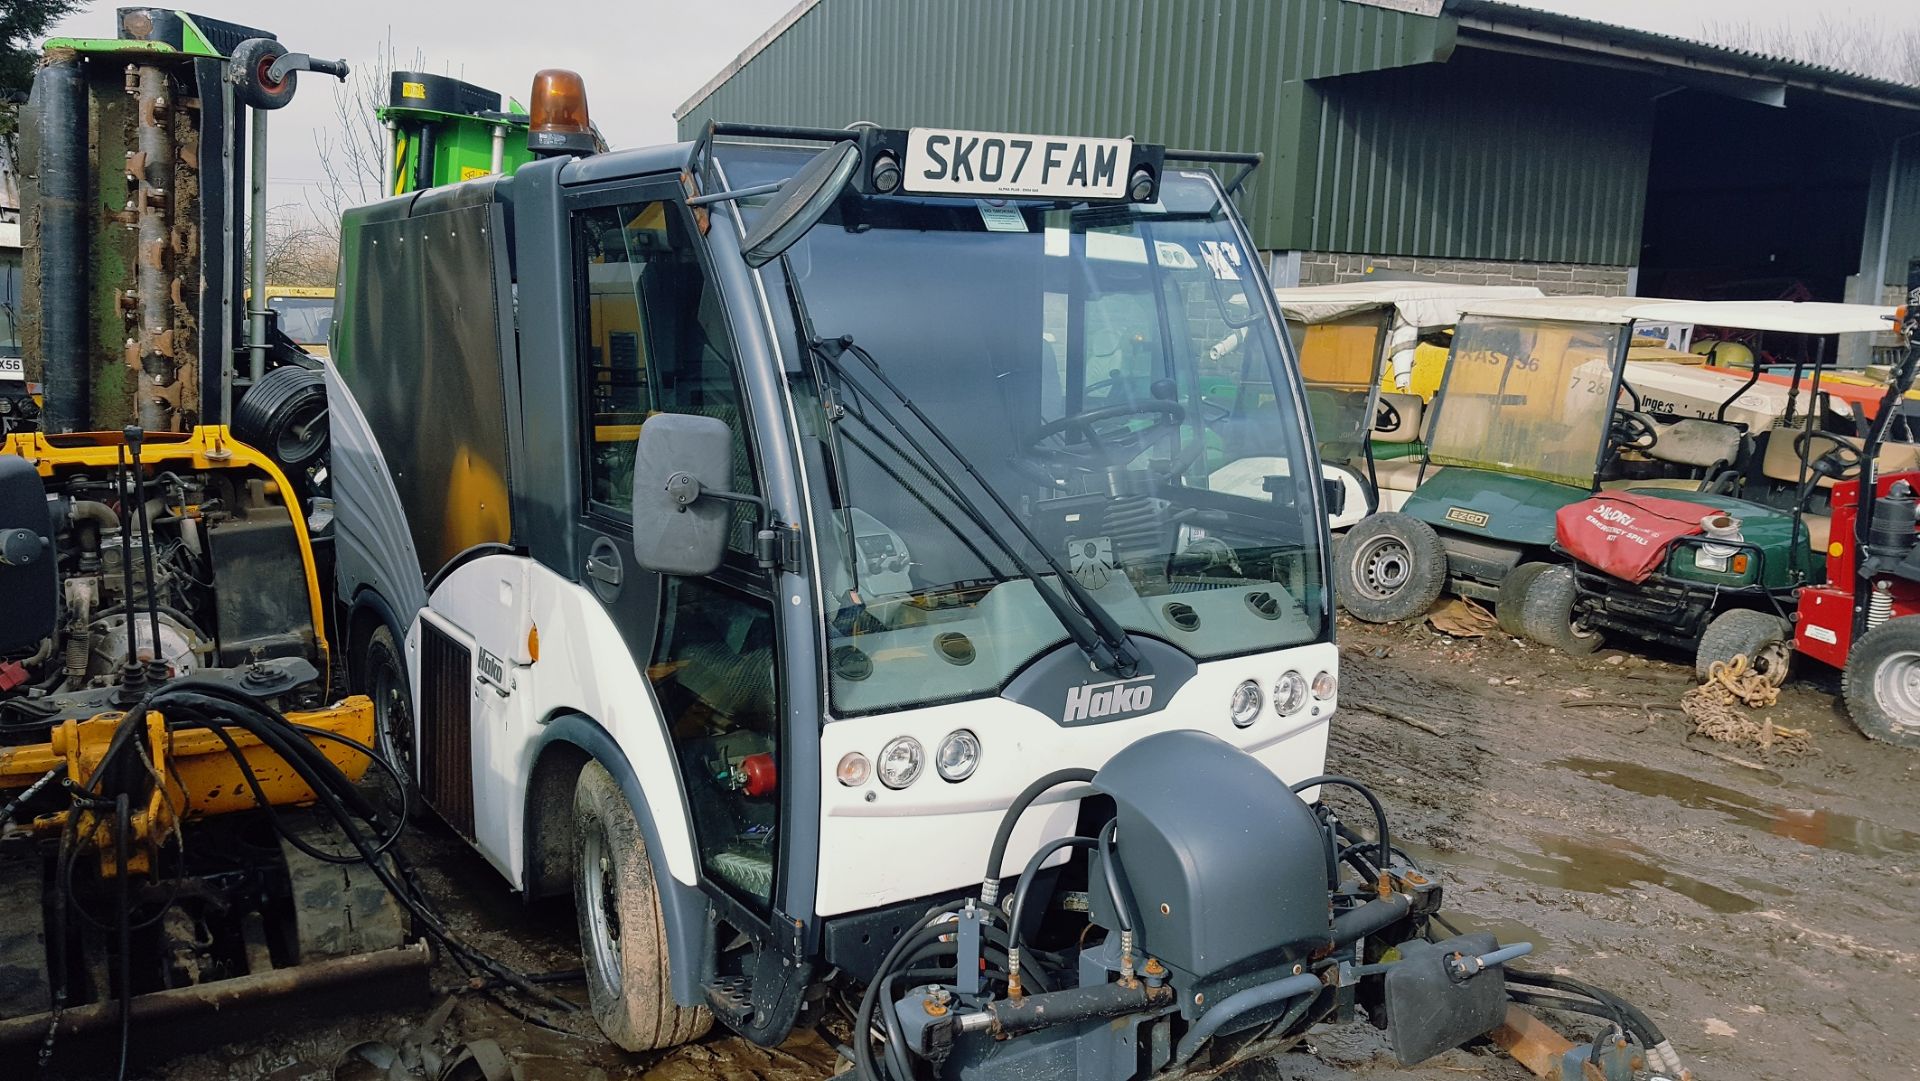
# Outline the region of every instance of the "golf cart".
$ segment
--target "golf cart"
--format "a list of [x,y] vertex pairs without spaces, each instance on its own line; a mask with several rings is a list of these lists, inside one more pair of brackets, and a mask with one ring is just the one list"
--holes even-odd
[[1738,426],[1691,417],[1663,425],[1644,413],[1617,406],[1635,320],[1663,320],[1662,301],[1614,297],[1549,297],[1478,302],[1466,309],[1456,328],[1443,384],[1430,407],[1424,456],[1408,468],[1410,493],[1397,511],[1374,514],[1351,529],[1335,553],[1338,598],[1352,616],[1373,623],[1411,618],[1426,610],[1444,589],[1494,603],[1496,616],[1508,633],[1522,634],[1521,613],[1533,579],[1561,558],[1552,552],[1555,513],[1601,489],[1603,481],[1623,477],[1623,459],[1631,453],[1653,463],[1628,483],[1640,488],[1709,486],[1745,464],[1751,448]]
[[[1530,637],[1573,652],[1591,652],[1607,631],[1692,650],[1700,674],[1739,655],[1777,681],[1784,678],[1790,651],[1789,613],[1797,590],[1826,576],[1821,556],[1829,544],[1831,496],[1838,482],[1857,476],[1866,458],[1877,457],[1881,471],[1914,468],[1916,446],[1875,442],[1872,456],[1865,441],[1822,424],[1826,409],[1804,409],[1796,420],[1795,405],[1825,402],[1821,387],[1826,335],[1881,334],[1891,329],[1892,309],[1875,306],[1778,302],[1677,302],[1662,306],[1669,319],[1759,332],[1810,336],[1813,343],[1811,377],[1805,388],[1790,384],[1775,424],[1755,430],[1748,474],[1731,470],[1692,490],[1670,488],[1659,493],[1608,491],[1565,507],[1558,513],[1556,550],[1572,558],[1571,567],[1536,581],[1536,598],[1523,622]],[[1734,385],[1715,415],[1732,416],[1729,406],[1754,394],[1751,383]],[[1638,402],[1652,405],[1644,388]]]
[[[1276,289],[1274,293],[1297,350],[1325,478],[1347,487],[1345,511],[1329,522],[1337,530],[1350,526],[1382,507],[1397,509],[1407,492],[1390,481],[1417,473],[1425,398],[1408,391],[1414,375],[1414,356],[1423,336],[1456,323],[1464,305],[1493,298],[1540,296],[1535,287],[1463,285],[1437,282],[1364,281],[1334,285]],[[1384,472],[1391,483],[1380,484]]]

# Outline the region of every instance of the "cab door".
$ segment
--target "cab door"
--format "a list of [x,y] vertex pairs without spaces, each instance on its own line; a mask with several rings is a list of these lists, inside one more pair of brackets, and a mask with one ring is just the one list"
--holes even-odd
[[649,526],[632,518],[631,482],[635,442],[648,417],[661,413],[694,413],[724,420],[733,432],[734,491],[761,494],[747,403],[721,297],[677,184],[627,185],[579,197],[573,205],[572,224],[578,305],[582,475],[586,489],[580,521],[581,580],[608,610],[651,689],[652,704],[668,731],[683,789],[679,794],[649,793],[657,810],[681,798],[694,830],[705,889],[735,925],[764,925],[772,908],[780,839],[781,716],[776,612],[767,572],[752,558],[759,511],[749,503],[734,504],[726,558],[718,572],[701,578],[662,576],[637,569],[631,556],[634,531]]

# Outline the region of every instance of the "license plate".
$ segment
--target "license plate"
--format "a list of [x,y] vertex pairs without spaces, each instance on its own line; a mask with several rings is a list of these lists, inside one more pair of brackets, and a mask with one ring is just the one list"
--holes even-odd
[[24,381],[24,366],[22,357],[0,357],[0,381]]
[[1133,146],[1132,139],[1101,139],[926,128],[914,128],[909,131],[902,187],[906,190],[925,194],[1083,199],[1117,199],[1124,195]]

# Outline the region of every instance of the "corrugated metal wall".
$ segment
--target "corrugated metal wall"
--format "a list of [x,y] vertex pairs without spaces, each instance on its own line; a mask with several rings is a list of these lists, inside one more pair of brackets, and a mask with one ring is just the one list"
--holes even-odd
[[1317,160],[1302,247],[1310,250],[1628,265],[1638,262],[1654,113],[1647,93],[1606,72],[1461,49],[1450,63],[1353,76],[1322,83],[1321,110],[1305,130]]
[[679,120],[681,135],[691,138],[708,119],[838,126],[854,121],[1134,137],[1187,148],[1267,151],[1243,207],[1263,247],[1288,247],[1299,225],[1299,130],[1312,93],[1303,80],[1432,61],[1452,51],[1452,22],[1334,0],[822,0],[743,69]]
[[[1893,215],[1888,230],[1888,248],[1885,285],[1905,286],[1909,259],[1920,258],[1920,135],[1906,140],[1900,145],[1899,170],[1894,185]],[[1877,234],[1873,234],[1875,251],[1874,262],[1877,263]],[[1876,268],[1871,264],[1863,267],[1863,272],[1871,272]]]

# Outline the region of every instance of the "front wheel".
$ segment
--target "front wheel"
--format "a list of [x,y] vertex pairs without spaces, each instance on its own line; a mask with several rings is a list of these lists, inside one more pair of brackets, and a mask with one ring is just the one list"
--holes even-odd
[[1854,644],[1843,673],[1843,695],[1851,721],[1868,737],[1912,749],[1920,749],[1920,617],[1909,616],[1893,619],[1870,630]]
[[417,818],[425,813],[418,786],[415,728],[411,712],[411,697],[407,674],[401,651],[391,630],[382,623],[369,635],[363,653],[358,689],[370,698],[374,712],[376,749],[398,776],[405,791],[392,793],[389,809],[398,812],[403,805]]
[[1575,617],[1577,587],[1572,568],[1563,565],[1549,567],[1538,573],[1528,588],[1523,600],[1522,621],[1526,634],[1536,642],[1575,656],[1590,655],[1599,648],[1603,639],[1598,632],[1586,629]]
[[712,1015],[705,1007],[679,1006],[672,997],[666,926],[645,841],[632,810],[616,782],[601,764],[589,761],[577,779],[574,801],[574,895],[591,1008],[597,1023],[609,1040],[627,1051],[662,1050],[697,1039],[712,1026]]
[[1396,512],[1384,512],[1367,517],[1350,529],[1335,550],[1336,593],[1340,605],[1356,618],[1369,623],[1387,623],[1411,619],[1427,611],[1441,594],[1447,578],[1448,564],[1445,550],[1434,528],[1411,516]]
[[1709,677],[1714,663],[1730,664],[1736,656],[1745,656],[1747,670],[1759,673],[1777,687],[1785,682],[1792,654],[1788,624],[1779,617],[1753,610],[1733,609],[1720,614],[1709,623],[1696,648],[1696,676],[1703,680]]

